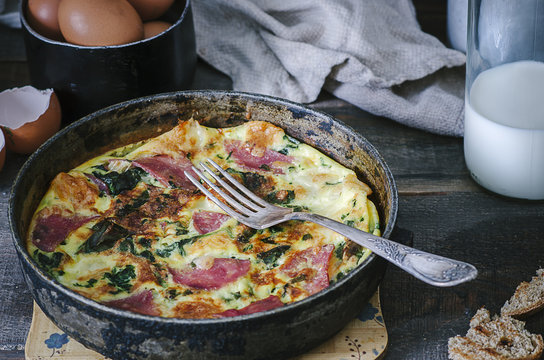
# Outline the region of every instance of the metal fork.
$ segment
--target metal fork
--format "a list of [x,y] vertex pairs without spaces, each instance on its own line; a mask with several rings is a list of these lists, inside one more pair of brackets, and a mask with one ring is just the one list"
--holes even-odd
[[[221,201],[189,172],[185,171],[187,178],[210,199],[228,214],[243,224],[256,229],[264,229],[289,220],[301,220],[310,221],[328,228],[348,238],[387,260],[421,280],[429,284],[442,287],[453,286],[476,278],[477,270],[473,265],[422,251],[395,242],[357,229],[323,216],[306,212],[299,212],[292,209],[272,205],[258,197],[235,179],[212,160],[208,158],[207,162],[221,175],[219,175],[206,164],[201,162],[200,165],[204,172],[208,173],[216,181],[214,182],[193,165],[192,169],[199,177],[203,181],[222,197],[226,203]],[[217,184],[222,185],[221,189]]]

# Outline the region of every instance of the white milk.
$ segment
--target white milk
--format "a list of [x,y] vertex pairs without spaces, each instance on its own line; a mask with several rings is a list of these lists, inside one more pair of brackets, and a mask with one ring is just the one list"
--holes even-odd
[[520,61],[499,66],[482,72],[473,83],[470,93],[470,101],[466,101],[464,147],[466,164],[474,179],[483,186],[497,193],[512,197],[528,199],[544,199],[544,63],[532,61]]

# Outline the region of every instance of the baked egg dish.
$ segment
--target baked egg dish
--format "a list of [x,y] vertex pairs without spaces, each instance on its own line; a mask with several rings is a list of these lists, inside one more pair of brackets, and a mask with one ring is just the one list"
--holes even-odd
[[379,219],[375,205],[368,198],[372,190],[357,178],[356,174],[314,148],[291,137],[278,127],[264,121],[250,121],[236,127],[224,128],[205,127],[190,119],[159,136],[111,150],[55,177],[35,212],[27,235],[27,249],[36,263],[62,285],[88,298],[111,307],[153,316],[185,318],[213,318],[244,315],[277,308],[313,295],[340,279],[364,261],[370,254],[369,250],[326,228],[310,222],[293,220],[262,230],[256,230],[240,223],[225,213],[194,186],[184,173],[209,157],[258,196],[273,204],[322,215],[375,235],[380,235]]

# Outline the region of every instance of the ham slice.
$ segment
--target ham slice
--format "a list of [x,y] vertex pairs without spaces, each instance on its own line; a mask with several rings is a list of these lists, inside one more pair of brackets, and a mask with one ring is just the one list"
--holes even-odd
[[276,173],[284,173],[279,163],[292,163],[294,158],[280,153],[276,151],[254,145],[236,140],[225,141],[225,149],[229,152],[236,163],[246,168],[254,170],[271,170]]
[[[142,169],[158,180],[162,184],[166,186],[172,186],[172,184],[183,189],[197,189],[185,175],[183,171],[191,171],[192,165],[190,160],[183,156],[175,159],[166,155],[156,155],[158,156],[144,157],[133,161],[132,164]],[[196,174],[193,175],[198,178]]]
[[146,315],[156,316],[160,315],[159,311],[157,310],[153,301],[153,295],[151,290],[145,290],[138,293],[122,299],[108,301],[104,303],[105,305],[119,309],[123,310],[127,310]]
[[60,243],[65,240],[69,234],[91,220],[98,218],[98,216],[87,217],[77,216],[65,216],[58,214],[54,214],[48,215],[38,214],[32,236],[32,243],[39,249],[46,252],[53,252]]
[[210,267],[199,267],[198,265],[194,268],[188,268],[181,271],[169,268],[175,282],[184,285],[199,289],[217,289],[247,274],[250,268],[250,260],[245,260],[226,258],[213,258]]
[[220,228],[222,224],[230,218],[230,216],[225,214],[215,212],[203,211],[199,211],[194,213],[192,217],[193,225],[197,231],[201,234],[206,234],[216,230]]
[[240,309],[231,309],[215,315],[215,317],[229,317],[241,315],[251,314],[264,311],[269,310],[280,307],[284,305],[278,296],[271,295],[264,299],[256,301],[245,307]]
[[334,249],[334,245],[328,244],[328,245],[313,247],[298,252],[287,260],[279,270],[294,279],[298,279],[301,283],[301,286],[312,295],[325,288],[329,285],[328,267],[330,258]]

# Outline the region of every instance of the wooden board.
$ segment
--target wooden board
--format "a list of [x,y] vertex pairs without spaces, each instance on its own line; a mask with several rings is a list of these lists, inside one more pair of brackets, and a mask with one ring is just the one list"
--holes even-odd
[[[370,360],[382,357],[387,347],[388,336],[381,310],[378,290],[369,301],[367,305],[358,317],[350,322],[340,333],[306,354],[297,357],[291,360],[333,360],[337,359]],[[54,360],[106,360],[107,358],[85,347],[65,334],[48,319],[38,306],[34,303],[33,317],[25,348],[25,355],[27,360],[41,360],[45,359]]]

